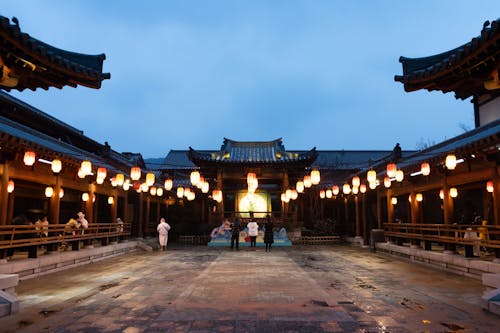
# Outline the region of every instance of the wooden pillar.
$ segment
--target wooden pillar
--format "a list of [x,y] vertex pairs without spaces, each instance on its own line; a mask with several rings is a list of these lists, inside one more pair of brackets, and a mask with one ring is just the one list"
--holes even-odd
[[93,184],[89,184],[88,191],[89,195],[89,199],[85,204],[85,211],[86,219],[92,224],[94,220],[95,222],[93,209],[94,203],[95,189],[95,185]]
[[[348,226],[350,222],[349,219],[350,219],[349,214],[348,198],[346,196],[344,199],[344,217],[345,225]],[[351,230],[350,228],[347,230]]]
[[130,222],[128,218],[128,192],[125,192],[123,198],[123,203],[121,215],[121,218],[124,223],[128,223]]
[[[443,201],[444,224],[450,225],[454,223],[454,203],[452,198],[449,193],[449,188],[446,177],[444,177],[442,182],[443,196],[444,194]],[[444,243],[445,249],[448,253],[456,253],[456,244],[448,243]]]
[[386,222],[390,223],[394,223],[394,207],[392,203],[392,191],[393,190],[389,189],[387,191],[387,203],[388,221]]
[[223,181],[223,170],[218,168],[217,173],[217,189],[223,191],[222,194],[222,200],[221,202],[217,202],[216,206],[217,208],[218,221],[222,221],[224,217],[224,200]]
[[411,218],[411,222],[412,224],[416,224],[418,223],[419,209],[418,203],[416,199],[416,195],[414,191],[412,189],[412,191],[410,194],[410,198]]
[[[282,184],[282,193],[286,193],[285,192],[289,187],[289,179],[287,170],[285,170],[283,171]],[[284,218],[284,216],[288,211],[289,204],[285,202],[281,201],[282,203],[281,208],[282,206],[282,218]]]
[[156,202],[156,217],[155,221],[158,222],[159,222],[161,213],[160,212],[160,202]]
[[145,214],[144,224],[143,228],[145,236],[149,236],[147,234],[148,230],[147,227],[149,224],[150,220],[150,212],[151,200],[149,194],[146,199],[146,203]]
[[377,206],[377,220],[378,226],[377,224],[378,229],[381,229],[383,225],[382,216],[382,210],[381,197],[380,190],[377,189],[376,192],[377,196],[376,200]]
[[494,225],[500,225],[500,176],[497,168],[495,168],[493,172],[493,177],[494,189],[492,194],[493,208],[493,219],[492,223],[488,221],[488,223],[490,223]]
[[361,213],[363,230],[364,243],[365,245],[369,244],[368,228],[367,224],[366,211],[366,195],[364,192],[362,195],[362,215]]
[[144,221],[143,212],[144,214],[143,205],[143,193],[144,192],[140,191],[138,201],[138,211],[137,215],[138,221],[137,219],[137,224],[138,230],[137,228],[138,237],[142,237],[144,236],[143,227],[143,219]]
[[61,181],[59,176],[57,176],[56,179],[56,183],[54,187],[54,193],[50,199],[50,201],[49,216],[47,216],[49,223],[54,224],[59,224],[60,216],[60,198],[59,194],[61,189]]
[[1,175],[0,184],[0,225],[8,225],[8,203],[9,195],[7,187],[8,187],[9,175],[9,168],[7,163],[3,163],[5,164],[0,164],[0,171]]
[[117,189],[115,189],[112,197],[113,197],[113,202],[110,206],[110,209],[111,223],[116,223],[117,217],[117,212],[118,200]]
[[355,235],[356,237],[360,237],[361,235],[361,226],[360,217],[359,204],[359,200],[358,195],[355,195],[354,197],[355,209]]

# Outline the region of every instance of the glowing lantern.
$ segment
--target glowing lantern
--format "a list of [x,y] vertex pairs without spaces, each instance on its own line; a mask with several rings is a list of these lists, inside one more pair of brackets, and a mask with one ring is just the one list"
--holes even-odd
[[82,194],[82,201],[87,202],[89,199],[89,194],[85,192],[85,193]]
[[32,166],[35,162],[36,155],[35,152],[31,151],[26,151],[24,154],[24,156],[23,161],[26,166]]
[[352,186],[355,187],[359,187],[360,185],[360,178],[358,176],[354,176],[352,180]]
[[404,178],[404,172],[401,170],[397,170],[396,173],[395,177],[397,182],[402,182]]
[[494,190],[494,185],[493,181],[489,181],[486,183],[486,187],[487,191],[488,192],[492,193]]
[[152,173],[147,173],[146,176],[146,182],[147,186],[150,186],[154,185],[155,181],[155,175]]
[[320,190],[319,195],[321,199],[324,199],[326,194],[325,191],[326,190]]
[[428,176],[430,173],[430,164],[426,162],[425,162],[421,164],[421,171],[424,176]]
[[202,193],[208,193],[209,191],[209,184],[206,180],[203,184],[201,189]]
[[346,184],[343,185],[343,193],[345,194],[349,194],[351,191],[350,185],[346,183]]
[[311,183],[314,185],[316,185],[320,183],[320,171],[316,168],[314,168],[311,172]]
[[112,177],[111,180],[111,184],[114,188],[115,187],[117,186],[117,182],[116,177]]
[[448,169],[450,170],[454,170],[456,166],[456,156],[452,154],[446,156],[445,164]]
[[332,187],[332,191],[335,196],[339,194],[339,186],[337,185],[333,185]]
[[105,179],[106,178],[96,178],[96,183],[99,184],[103,184]]
[[367,173],[367,179],[369,183],[375,182],[376,180],[376,171],[374,170],[369,170]]
[[184,189],[183,187],[179,187],[178,186],[177,191],[176,193],[178,198],[182,198],[184,195]]
[[423,201],[423,197],[422,193],[417,193],[416,196],[416,200],[417,202],[421,202]]
[[296,191],[299,193],[303,193],[304,189],[304,182],[302,181],[297,181],[296,186]]
[[85,176],[85,173],[82,171],[81,166],[78,170],[77,174],[79,178],[85,178],[86,174]]
[[168,191],[170,191],[172,189],[173,185],[173,180],[171,179],[166,179],[164,183],[164,188]]
[[163,188],[160,187],[158,188],[157,189],[156,195],[160,197],[163,195]]
[[367,189],[365,184],[361,184],[359,189],[361,193],[366,193],[366,191]]
[[398,204],[397,203],[397,197],[392,197],[391,199],[391,203],[394,205]]
[[199,171],[195,170],[191,172],[190,177],[190,181],[193,186],[195,186],[199,183],[200,179],[200,175]]
[[64,190],[62,187],[59,192],[59,198],[63,198],[64,196]]
[[53,193],[53,188],[49,186],[45,188],[45,196],[49,198],[50,197],[52,197]]
[[249,172],[247,175],[247,184],[251,184],[255,179],[257,179],[256,175],[255,173]]
[[390,163],[388,164],[387,165],[387,176],[391,178],[395,177],[396,172],[397,168],[397,165],[394,163]]
[[285,196],[286,195],[288,199],[290,199],[292,195],[292,193],[291,189],[287,189],[285,192]]
[[356,193],[357,195],[359,191],[359,187],[353,187],[352,189],[352,193],[356,195]]
[[141,177],[141,168],[137,166],[135,166],[131,168],[130,175],[131,179],[135,181],[139,180]]
[[286,202],[286,196],[283,192],[281,195],[281,200],[282,202]]
[[147,183],[142,183],[141,186],[141,191],[145,193],[148,192],[149,185],[148,187]]
[[157,194],[157,188],[155,187],[151,187],[150,189],[150,193],[153,197],[154,196]]
[[440,199],[444,199],[444,191],[441,189],[439,193],[439,195]]
[[117,186],[122,186],[124,183],[125,179],[123,174],[119,173],[116,176],[116,182]]
[[292,200],[296,200],[298,197],[298,192],[294,189],[292,190],[291,191],[291,198]]
[[326,192],[326,198],[332,198],[333,194],[332,196],[332,191],[331,189],[327,189]]
[[129,180],[126,180],[123,185],[122,187],[124,191],[128,191],[130,187],[130,183]]
[[222,203],[222,191],[217,189],[214,189],[212,193],[212,196],[214,200],[220,203],[221,201]]
[[408,197],[408,201],[411,203],[412,202],[412,198],[410,194]]
[[102,167],[99,167],[97,170],[97,179],[105,179],[107,175],[107,171],[106,168]]
[[15,185],[13,180],[9,180],[7,185],[7,189],[8,193],[12,193],[14,191]]
[[54,173],[58,174],[57,173],[61,172],[62,168],[62,164],[61,160],[58,159],[54,159],[51,164],[51,169]]
[[369,182],[369,188],[373,190],[374,189],[377,187],[377,184],[374,180],[373,182]]
[[458,192],[457,188],[453,187],[451,189],[450,187],[449,193],[452,198],[456,198],[458,196]]
[[109,196],[108,199],[108,204],[111,205],[114,203],[114,198],[111,196]]
[[187,198],[188,201],[193,201],[195,198],[195,192],[189,192]]
[[391,186],[391,181],[389,177],[388,176],[384,178],[384,185],[386,188],[390,188]]
[[86,175],[90,175],[92,171],[92,165],[90,161],[86,160],[85,160],[81,162],[81,166],[80,168],[82,173],[86,176]]
[[310,188],[312,186],[311,177],[310,175],[305,175],[303,180],[304,184],[305,189],[306,188]]

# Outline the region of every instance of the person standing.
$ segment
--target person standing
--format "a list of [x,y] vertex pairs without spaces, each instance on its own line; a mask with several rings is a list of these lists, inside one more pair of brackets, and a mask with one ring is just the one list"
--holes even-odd
[[235,217],[235,219],[231,225],[231,249],[235,248],[233,247],[235,246],[237,251],[238,249],[239,251],[239,237],[241,226],[239,217]]
[[81,227],[82,228],[81,232],[82,236],[84,234],[84,230],[88,228],[88,222],[85,218],[85,214],[82,212],[78,212],[77,215],[77,220]]
[[266,219],[264,237],[264,242],[266,246],[266,252],[271,251],[271,247],[274,241],[273,229],[274,227],[272,220],[269,214],[268,216],[267,214]]
[[159,223],[157,227],[157,230],[159,234],[159,240],[160,246],[162,251],[165,251],[167,246],[168,240],[168,233],[171,228],[169,224],[166,222],[165,218],[161,218]]
[[258,227],[259,229],[258,223],[253,220],[253,212],[250,212],[250,217],[251,221],[247,224],[248,232],[248,234],[250,238],[250,247],[256,247],[256,239],[258,235]]

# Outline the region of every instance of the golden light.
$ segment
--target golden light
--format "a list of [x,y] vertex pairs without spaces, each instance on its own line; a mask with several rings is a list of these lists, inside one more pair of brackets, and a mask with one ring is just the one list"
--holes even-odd
[[82,193],[82,201],[87,202],[89,199],[89,194],[85,192],[86,193]]
[[123,186],[122,187],[124,191],[128,191],[131,185],[130,184],[129,180],[126,180],[123,184]]
[[257,180],[256,174],[252,172],[249,172],[247,175],[247,184],[250,185],[256,178]]
[[283,202],[287,202],[286,195],[283,193],[281,193],[281,201]]
[[144,193],[148,192],[149,187],[146,182],[145,182],[141,184],[141,191]]
[[49,198],[52,197],[53,193],[54,192],[52,187],[49,186],[45,188],[45,196]]
[[59,198],[63,198],[64,196],[64,190],[62,187],[59,192]]
[[343,185],[343,193],[345,194],[349,194],[351,191],[350,185],[346,183],[346,184]]
[[493,181],[488,181],[486,184],[486,188],[487,192],[492,193],[494,190],[494,185]]
[[453,154],[451,154],[446,156],[445,164],[448,169],[450,170],[454,170],[456,167],[456,156]]
[[397,182],[402,182],[404,178],[404,172],[401,170],[397,170],[396,173],[395,177]]
[[111,185],[114,187],[118,186],[117,185],[117,182],[116,177],[112,177],[110,181],[111,181]]
[[298,197],[298,192],[294,189],[292,189],[291,192],[291,197],[289,197],[293,200],[296,200]]
[[137,166],[135,166],[131,168],[130,175],[131,179],[135,181],[139,180],[141,177],[141,168]]
[[205,182],[205,180],[203,176],[200,176],[200,178],[198,184],[196,184],[196,187],[200,189],[202,189],[203,186]]
[[361,184],[359,189],[361,193],[366,193],[366,191],[367,189],[365,184]]
[[332,187],[332,191],[335,196],[339,194],[339,186],[337,185],[333,185]]
[[150,188],[149,191],[152,196],[155,196],[157,193],[157,188],[153,186],[153,187]]
[[408,197],[408,201],[411,203],[412,202],[412,198],[410,194]]
[[378,186],[377,185],[375,181],[371,182],[369,182],[369,188],[373,190],[374,189]]
[[96,178],[96,183],[99,184],[103,184],[105,179],[106,178]]
[[430,164],[426,162],[425,162],[421,164],[421,171],[424,176],[428,176],[430,173]]
[[384,179],[384,185],[386,188],[390,188],[391,186],[391,180],[387,175]]
[[305,189],[306,188],[310,188],[312,186],[311,177],[310,175],[305,175],[303,180],[304,184]]
[[422,193],[417,193],[416,196],[416,200],[417,202],[421,202],[423,201],[423,197]]
[[320,183],[320,179],[321,179],[320,175],[320,171],[316,168],[314,168],[311,172],[311,183],[314,185],[316,185]]
[[449,190],[450,197],[455,198],[458,196],[458,192],[457,188],[453,187]]
[[60,173],[62,169],[62,161],[58,159],[53,159],[51,163],[51,170],[55,173]]
[[195,186],[199,183],[200,179],[200,175],[199,171],[195,170],[191,172],[190,177],[190,181],[193,186]]
[[35,162],[36,155],[34,151],[26,151],[24,154],[23,161],[26,166],[32,166]]
[[209,191],[209,184],[206,180],[203,184],[201,189],[202,193],[208,193]]
[[155,181],[155,175],[152,173],[147,173],[146,176],[146,182],[147,186],[150,186],[154,185]]
[[82,173],[86,176],[86,175],[90,175],[92,171],[92,165],[90,161],[89,160],[85,160],[81,162],[81,166],[80,168]]
[[195,192],[189,192],[187,198],[188,201],[193,201],[195,198]]
[[116,180],[117,186],[122,186],[124,183],[125,179],[124,174],[119,173],[117,174],[116,175]]
[[111,196],[109,196],[108,199],[108,204],[111,205],[114,203],[114,198]]
[[324,199],[326,195],[325,190],[320,190],[319,195],[321,199]]
[[92,202],[94,203],[96,200],[96,196],[94,193],[92,196]]
[[391,203],[394,205],[398,204],[397,203],[397,197],[392,197],[391,199]]
[[357,195],[359,191],[359,187],[353,187],[352,189],[352,193],[356,195],[356,193]]
[[7,185],[7,189],[8,193],[12,193],[13,192],[15,188],[15,184],[13,180],[9,180]]
[[376,181],[376,171],[374,170],[369,170],[367,173],[367,180],[370,184],[371,183]]
[[107,175],[107,171],[105,167],[99,167],[97,170],[97,174],[96,179],[105,179]]
[[212,193],[212,195],[213,199],[219,203],[222,202],[222,191],[217,189],[214,189]]
[[359,187],[360,185],[360,178],[358,176],[354,176],[352,180],[352,186],[355,187]]
[[285,192],[285,194],[289,200],[291,197],[292,193],[291,189],[287,189]]
[[169,178],[165,180],[164,185],[165,190],[170,191],[172,189],[173,185],[173,180]]
[[442,189],[439,191],[439,195],[440,199],[444,199],[444,191]]
[[77,174],[79,178],[85,178],[86,174],[83,172],[81,166],[78,170]]
[[163,188],[159,187],[158,189],[157,187],[156,195],[160,197],[163,196]]
[[327,189],[326,192],[326,198],[332,198],[333,194],[332,195],[332,191],[331,189]]
[[178,187],[176,193],[176,194],[178,198],[182,198],[184,195],[184,188],[182,187]]
[[299,181],[296,182],[296,191],[299,193],[303,193],[304,189],[304,182],[299,180]]
[[395,177],[396,172],[397,168],[397,165],[394,163],[390,163],[388,164],[387,165],[387,176],[391,178]]

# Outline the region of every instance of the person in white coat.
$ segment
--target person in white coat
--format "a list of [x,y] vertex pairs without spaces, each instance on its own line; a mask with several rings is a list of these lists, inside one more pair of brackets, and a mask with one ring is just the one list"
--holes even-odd
[[165,251],[167,246],[168,238],[168,233],[171,228],[169,224],[166,222],[165,218],[161,218],[159,223],[157,227],[157,230],[159,234],[159,240],[160,246],[162,251]]
[[259,227],[257,223],[253,219],[253,212],[250,212],[250,216],[251,220],[247,225],[248,230],[248,234],[250,238],[250,247],[256,247],[256,239],[258,235],[258,229]]

